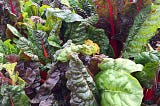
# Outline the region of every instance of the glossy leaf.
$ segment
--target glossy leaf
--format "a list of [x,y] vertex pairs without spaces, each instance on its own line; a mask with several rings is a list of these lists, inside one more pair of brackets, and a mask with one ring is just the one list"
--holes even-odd
[[18,31],[16,28],[9,24],[7,24],[7,28],[12,32],[12,34],[19,38],[20,37],[22,36]]
[[47,17],[52,16],[60,18],[66,22],[70,22],[83,21],[83,18],[80,16],[71,12],[70,10],[57,10],[52,8],[48,8],[46,12],[46,15]]
[[104,58],[104,59],[99,65],[99,67],[102,71],[105,70],[103,71],[111,69],[119,72],[125,72],[130,73],[138,71],[142,71],[143,70],[143,66],[141,64],[137,64],[134,62],[128,59],[119,58],[115,59],[109,58]]
[[103,71],[97,74],[96,78],[95,76],[96,84],[101,93],[101,106],[135,106],[140,106],[142,101],[143,94],[143,90],[141,86],[137,80],[137,79],[133,77],[129,74],[126,72],[121,72],[115,71],[111,69],[110,69]]

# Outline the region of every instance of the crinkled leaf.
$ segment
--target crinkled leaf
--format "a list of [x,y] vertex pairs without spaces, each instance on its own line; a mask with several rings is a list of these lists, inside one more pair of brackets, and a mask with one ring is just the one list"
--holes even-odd
[[20,37],[19,41],[18,41],[17,45],[21,50],[22,51],[28,56],[32,58],[34,60],[38,60],[38,57],[35,53],[35,47],[34,47],[32,42],[27,39],[23,37]]
[[114,71],[113,69],[110,69],[103,71],[97,74],[96,78],[95,76],[96,84],[101,93],[101,106],[106,106],[107,103],[107,106],[140,106],[142,101],[143,95],[143,90],[140,84],[139,83],[136,78],[132,77],[131,75],[126,72],[122,72]]
[[117,71],[122,72],[133,73],[131,72],[142,71],[143,70],[143,66],[141,64],[137,64],[134,62],[128,59],[119,58],[115,59],[109,58],[104,58],[104,61],[103,59],[102,63],[99,64],[99,67],[102,71],[105,70],[111,69]]
[[61,0],[61,3],[69,7],[70,7],[69,1],[67,0]]
[[89,40],[91,43],[87,43],[86,41],[86,44],[78,45],[74,45],[76,44],[71,43],[71,45],[69,45],[69,46],[62,49],[58,51],[56,52],[58,52],[57,56],[57,60],[64,62],[68,61],[70,58],[70,56],[68,56],[75,52],[78,53],[87,54],[85,55],[90,55],[94,54],[99,53],[99,49],[98,45]]
[[155,77],[156,72],[158,71],[159,63],[160,62],[147,62],[149,63],[145,64],[143,71],[148,75],[151,80],[153,80]]
[[0,53],[0,63],[3,63],[4,59],[4,54],[2,53]]
[[[96,87],[95,86],[94,82],[92,78],[88,73],[87,75],[87,71],[83,65],[82,61],[79,59],[77,54],[73,54],[71,57],[71,59],[69,63],[69,69],[66,74],[66,76],[68,80],[67,81],[67,86],[71,91],[71,95],[70,104],[74,106],[80,106],[78,105],[87,106],[97,106],[96,100],[94,96],[94,94],[92,90],[92,89]],[[90,84],[93,85],[90,89]]]
[[67,40],[72,39],[73,43],[78,44],[83,44],[85,40],[88,40],[89,39],[98,44],[100,48],[100,53],[106,54],[107,56],[109,47],[109,41],[106,35],[104,30],[102,29],[94,28],[96,27],[92,26],[92,25],[96,24],[99,18],[97,15],[93,15],[93,16],[87,18],[83,21],[80,23],[76,22],[78,23],[68,23],[66,26],[66,30],[64,36],[65,40]]
[[131,74],[140,82],[141,86],[147,88],[151,88],[153,85],[151,80],[147,74],[145,73],[147,72],[142,71],[133,73]]
[[135,20],[134,24],[130,31],[128,38],[124,47],[124,49],[122,53],[122,56],[126,58],[134,57],[139,53],[143,52],[148,51],[146,48],[146,46],[148,42],[155,34],[157,30],[160,26],[159,22],[160,12],[160,5],[151,5],[151,8],[150,6],[146,7],[139,15],[138,14]]
[[23,88],[19,86],[13,86],[7,85],[3,85],[2,87],[1,85],[0,94],[0,105],[3,106],[11,106],[11,100],[13,104],[13,105],[18,106],[28,106],[30,105],[29,98],[28,98],[23,90]]
[[[151,52],[142,52],[142,53],[139,53],[134,57],[134,61],[139,64],[142,64],[145,65],[146,63],[148,63],[148,62],[159,62],[160,61],[160,57],[158,57],[158,54],[155,54],[154,52],[151,51]],[[158,53],[158,52],[157,53]]]
[[16,71],[14,72],[18,72],[19,76],[26,82],[26,85],[24,89],[26,94],[30,99],[34,97],[35,95],[35,91],[36,93],[40,85],[40,72],[39,67],[37,63],[38,62],[31,61],[27,61],[29,60],[25,61],[21,60],[20,62],[19,60],[14,70]]

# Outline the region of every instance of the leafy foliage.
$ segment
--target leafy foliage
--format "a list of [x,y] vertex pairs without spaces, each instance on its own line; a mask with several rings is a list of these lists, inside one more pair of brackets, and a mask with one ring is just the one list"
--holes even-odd
[[69,43],[71,41],[68,41],[69,44],[68,44],[66,48],[64,45],[64,48],[57,51],[56,56],[57,54],[56,58],[57,56],[57,60],[64,62],[68,61],[70,59],[70,55],[75,52],[78,53],[87,54],[85,55],[90,55],[94,54],[99,53],[99,46],[91,41],[89,40],[87,41],[85,42],[87,43],[80,45],[76,45],[72,43]]
[[9,64],[4,64],[0,65],[2,67],[8,72],[9,76],[12,80],[13,85],[17,84],[21,86],[21,87],[25,86],[25,81],[20,78],[17,72],[14,71],[14,69],[17,63],[13,63]]
[[20,106],[24,105],[22,106],[29,106],[30,102],[29,104],[29,99],[26,95],[22,88],[23,87],[18,86],[4,85],[2,87],[1,85],[0,93],[1,91],[0,96],[0,105],[3,106],[8,106],[13,105]]
[[[140,105],[142,98],[142,89],[139,83],[140,82],[143,87],[149,87],[159,64],[160,55],[156,52],[133,55],[135,62],[127,59],[120,58],[116,59],[108,58],[110,56],[110,52],[114,50],[116,58],[117,53],[115,49],[121,50],[122,44],[125,40],[129,29],[132,25],[134,16],[139,13],[135,20],[133,27],[130,31],[129,40],[125,47],[130,44],[130,40],[135,39],[138,34],[144,35],[149,32],[154,33],[159,26],[154,19],[159,19],[159,5],[150,6],[150,0],[136,0],[131,2],[131,0],[110,0],[106,1],[100,0],[42,0],[36,1],[38,0],[5,0],[0,0],[0,29],[2,40],[0,40],[0,64],[0,77],[0,89],[2,93],[0,95],[0,105],[24,105],[22,102],[26,105],[53,106],[70,106],[75,105],[96,106],[100,105],[105,106],[106,104],[110,106],[117,105],[132,105],[136,106]],[[22,88],[20,87],[24,87],[24,91],[22,91],[25,97],[21,97],[20,95]],[[142,29],[148,28],[149,27],[149,31],[144,33]],[[95,55],[100,53],[104,53],[102,55]],[[152,30],[151,25],[155,25]],[[139,81],[139,82],[134,78],[135,76]],[[29,98],[25,98],[27,94]],[[124,51],[129,49],[124,48]],[[16,94],[19,96],[15,98]],[[121,40],[117,42],[116,40]]]
[[[3,1],[5,0],[1,0],[0,5],[0,20],[1,18],[0,23],[0,35],[3,40],[7,39],[6,38],[6,34],[7,24],[9,24],[14,25],[15,23],[16,21],[17,23],[17,16],[15,14],[17,14],[18,16],[19,12],[19,9],[18,12],[13,13],[7,8],[10,8],[11,7],[11,3],[13,7],[13,5],[12,2],[8,3],[9,2],[6,2],[10,0]],[[14,4],[15,3],[16,6],[19,2],[16,0],[15,0]],[[18,5],[17,8],[18,10]]]
[[30,57],[32,58],[30,59],[37,60],[38,60],[38,56],[37,58],[35,47],[34,47],[32,42],[28,40],[24,37],[20,37],[20,38],[17,44],[18,48],[20,48],[23,53],[24,51],[24,54]]
[[126,106],[139,106],[141,105],[141,101],[143,96],[143,91],[138,81],[133,77],[126,72],[123,72],[115,71],[112,69],[107,69],[109,70],[104,70],[96,75],[96,78],[95,78],[97,86],[101,93],[101,106],[106,106],[106,103],[109,106],[117,105],[117,106],[121,105]]
[[[66,82],[67,82],[65,77],[65,73],[68,69],[68,63],[64,63],[58,62],[51,68],[51,72],[50,70],[49,75],[47,79],[40,87],[35,96],[31,101],[33,104],[39,103],[37,104],[42,104],[46,103],[45,104],[58,106],[59,105],[70,105],[69,101],[70,97],[69,99],[70,92],[67,88],[66,86]],[[66,97],[68,98],[65,98]]]
[[19,75],[26,83],[25,87],[24,89],[26,94],[30,99],[34,97],[36,92],[39,88],[40,84],[40,75],[39,77],[40,72],[39,68],[36,62],[30,61],[19,61],[16,66],[15,69],[15,71],[19,73]]
[[121,58],[114,59],[110,58],[106,58],[99,64],[99,68],[102,70],[107,70],[111,69],[119,72],[125,72],[130,73],[138,71],[142,71],[143,70],[143,66],[141,64],[137,64],[134,62],[130,60]]
[[[145,47],[149,40],[150,38],[151,40],[152,36],[154,36],[157,30],[160,26],[158,21],[159,19],[159,14],[160,16],[159,12],[160,10],[159,5],[152,5],[151,8],[151,10],[149,14],[148,15],[144,15],[144,16],[140,14],[141,15],[138,15],[136,19],[138,19],[140,16],[141,21],[135,21],[135,22],[131,30],[130,31],[129,39],[128,39],[124,50],[122,54],[122,56],[126,58],[133,57],[137,54],[135,53],[139,53],[145,51],[146,51]],[[147,9],[151,7],[145,7],[147,8],[143,10],[142,13],[144,12],[146,14],[148,13],[149,9]],[[147,16],[147,19],[144,18]],[[137,25],[138,27],[138,28],[136,27]],[[145,20],[144,22],[142,21]],[[139,29],[138,31],[136,30]],[[139,26],[140,25],[142,26]],[[136,32],[138,33],[135,33]]]
[[[77,106],[82,105],[91,106],[89,105],[97,106],[96,100],[94,96],[94,91],[98,92],[94,89],[95,87],[95,85],[92,78],[91,78],[87,72],[87,71],[83,65],[83,64],[78,57],[78,55],[77,54],[73,54],[69,63],[69,69],[66,74],[67,79],[68,79],[67,83],[67,87],[71,90],[71,99],[70,101],[71,105]],[[74,75],[75,75],[75,77],[71,77]]]
[[109,48],[109,42],[104,30],[102,29],[95,28],[93,25],[97,23],[98,19],[98,16],[96,15],[92,16],[87,18],[79,24],[80,23],[70,23],[66,25],[67,29],[64,36],[65,40],[67,40],[72,39],[73,43],[78,44],[83,44],[85,40],[91,39],[89,40],[91,40],[99,45],[101,50],[100,52],[104,54],[108,54],[107,51]]
[[157,56],[159,56],[158,54],[160,53],[153,51],[149,52],[143,52],[136,55],[135,60],[136,63],[139,63],[144,65],[144,68],[142,72],[139,72],[133,73],[133,77],[134,76],[138,79],[142,86],[148,88],[152,87],[152,81],[154,80],[155,76],[156,72],[157,73],[159,65],[159,62],[160,58]]

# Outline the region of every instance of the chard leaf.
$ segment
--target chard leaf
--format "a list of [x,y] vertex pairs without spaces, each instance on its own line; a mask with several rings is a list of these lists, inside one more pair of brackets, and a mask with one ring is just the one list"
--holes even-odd
[[133,73],[133,76],[137,78],[138,79],[142,86],[143,87],[150,88],[154,85],[152,85],[152,81],[154,80],[156,72],[158,71],[159,63],[160,62],[149,62],[147,63],[146,63],[142,72],[139,72]]
[[67,0],[61,0],[61,3],[69,7],[70,7],[69,1]]
[[18,31],[16,28],[9,24],[7,24],[7,28],[12,32],[12,34],[19,38],[20,37],[22,36]]
[[107,69],[109,70],[102,71],[96,75],[95,80],[96,80],[96,84],[101,93],[101,106],[106,106],[107,103],[107,106],[140,106],[142,101],[143,95],[143,90],[141,86],[137,80],[137,79],[133,77],[129,74],[126,72],[121,72],[115,71],[112,69]]
[[103,71],[111,69],[119,72],[125,72],[130,73],[138,71],[142,71],[143,70],[143,66],[141,64],[137,64],[134,62],[128,59],[119,58],[115,59],[109,58],[104,58],[104,60],[99,64],[99,68]]
[[40,14],[43,15],[44,10],[48,8],[51,8],[51,6],[46,5],[42,5],[39,9]]
[[84,19],[80,16],[77,14],[73,13],[69,10],[57,10],[52,8],[48,8],[46,12],[46,16],[48,17],[52,16],[53,17],[57,17],[65,21],[66,22],[70,22],[83,21]]
[[83,44],[85,40],[88,40],[89,39],[96,43],[100,46],[100,53],[107,54],[108,54],[107,51],[109,48],[109,41],[106,35],[104,30],[102,29],[94,28],[96,27],[92,26],[92,25],[96,24],[99,18],[97,15],[93,15],[93,16],[87,18],[83,21],[81,23],[75,22],[77,23],[67,23],[66,28],[65,34],[64,37],[66,41],[70,39],[72,39],[73,43],[78,44]]
[[6,70],[9,74],[9,75],[13,82],[13,84],[17,84],[16,83],[20,85],[22,86],[20,87],[24,87],[25,85],[25,81],[21,78],[19,77],[17,72],[14,71],[14,69],[17,64],[16,61],[15,63],[5,64],[2,65],[2,67],[6,69]]
[[32,58],[32,60],[38,60],[38,56],[36,55],[35,48],[32,42],[27,39],[24,37],[20,37],[20,38],[17,44],[18,48],[20,48],[23,53],[24,51],[24,54]]
[[148,6],[140,13],[139,14],[136,18],[133,26],[130,31],[129,36],[124,47],[124,49],[122,53],[122,56],[126,58],[134,57],[139,53],[143,52],[148,51],[146,48],[146,46],[149,40],[155,35],[157,30],[160,26],[159,20],[160,14],[160,5],[152,5],[150,6],[152,7]]
[[86,55],[90,55],[94,54],[99,53],[99,47],[95,42],[94,44],[91,40],[87,40],[89,41],[86,41],[86,43],[81,45],[76,45],[72,43],[66,47],[58,51],[57,51],[56,55],[57,53],[57,60],[64,62],[68,61],[70,59],[70,55],[75,52],[77,53],[81,53]]
[[4,54],[2,53],[0,53],[0,63],[3,63],[4,59]]
[[3,47],[4,49],[3,53],[8,54],[13,54],[11,53],[18,54],[19,53],[19,49],[17,48],[15,44],[11,44],[10,42],[12,41],[9,39],[5,41],[4,41],[3,45],[5,46]]
[[[94,87],[95,89],[95,84],[91,76],[88,75],[90,74],[88,74],[86,69],[82,62],[79,58],[77,54],[73,54],[72,56],[71,54],[71,59],[69,63],[69,69],[66,73],[66,78],[68,79],[67,83],[67,87],[71,90],[71,95],[70,104],[73,106],[80,106],[78,105],[85,106],[98,106],[96,102],[96,98],[95,100],[94,94],[92,90],[93,90]],[[89,85],[93,85],[92,87]]]
[[149,52],[145,52],[139,53],[134,57],[134,60],[136,63],[144,65],[149,62],[159,62],[160,61],[160,57],[158,57],[158,51],[157,53],[155,52],[151,52],[153,51]]
[[39,7],[38,4],[35,3],[31,1],[27,1],[27,3],[26,1],[22,9],[23,11],[23,12],[27,13],[28,18],[32,16],[38,16],[38,11]]
[[53,35],[48,37],[48,42],[51,46],[59,48],[61,48],[60,44],[60,40],[57,36]]
[[29,100],[29,98],[28,98],[23,90],[23,88],[19,86],[18,86],[5,85],[1,86],[0,91],[0,105],[3,106],[11,106],[11,100],[13,104],[13,105],[18,106],[28,106],[30,105]]
[[141,72],[139,72],[133,73],[133,77],[134,76],[138,79],[142,86],[148,88],[152,87],[152,81],[154,80],[156,72],[158,71],[158,68],[160,60],[159,53],[155,51],[151,51],[149,52],[145,52],[139,53],[134,57],[134,61],[137,63],[144,65],[143,71]]

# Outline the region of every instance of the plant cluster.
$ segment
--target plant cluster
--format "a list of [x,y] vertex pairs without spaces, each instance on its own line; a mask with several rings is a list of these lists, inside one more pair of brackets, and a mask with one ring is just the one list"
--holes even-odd
[[159,0],[152,1],[148,0],[135,0],[137,1],[128,0],[62,0],[0,0],[0,84],[0,106],[83,106],[135,106],[155,104],[159,104],[160,90],[160,75],[159,77],[160,53],[157,45],[160,43],[153,43],[154,38],[156,42],[160,42],[158,31],[160,27],[159,21],[160,11]]

